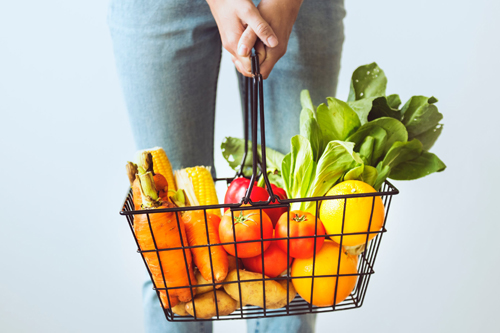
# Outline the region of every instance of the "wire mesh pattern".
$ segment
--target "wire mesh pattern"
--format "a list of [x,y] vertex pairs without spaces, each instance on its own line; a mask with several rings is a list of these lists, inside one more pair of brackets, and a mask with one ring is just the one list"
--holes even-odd
[[[252,78],[246,80],[245,93],[248,102],[245,113],[245,152],[240,170],[234,178],[221,178],[214,181],[224,181],[229,185],[232,180],[243,175],[243,167],[247,154],[248,124],[250,115],[251,132],[253,142],[257,142],[257,129],[260,124],[261,134],[260,138],[262,161],[257,160],[257,144],[253,144],[253,170],[248,190],[240,203],[187,207],[165,208],[150,210],[134,210],[132,190],[127,194],[120,214],[126,216],[129,226],[154,285],[167,320],[172,321],[221,320],[261,318],[339,311],[361,307],[363,303],[371,276],[374,272],[374,265],[382,237],[386,231],[386,224],[392,197],[400,192],[390,182],[385,181],[379,192],[304,198],[281,199],[273,193],[266,172],[261,171],[266,170],[264,113],[262,77],[259,73],[257,56],[252,55]],[[264,259],[265,245],[272,240],[285,240],[287,245],[287,257],[290,256],[290,242],[297,239],[310,239],[314,244],[314,250],[320,237],[326,239],[331,238],[336,240],[340,239],[338,249],[338,263],[332,262],[332,267],[338,267],[332,274],[317,274],[317,251],[313,251],[311,276],[292,276],[290,263],[283,274],[275,278],[268,278],[264,273],[266,264]],[[234,241],[222,243],[212,244],[209,237],[207,210],[229,208],[232,220],[240,211],[251,210],[258,210],[262,221],[263,210],[286,208],[288,233],[286,238],[264,238],[263,227],[260,223],[260,239],[244,241],[237,241],[235,228],[232,229]],[[181,247],[161,248],[157,247],[158,231],[152,224],[150,218],[153,214],[166,213],[174,213],[178,231],[182,223],[181,213],[193,210],[203,212],[207,241],[206,245],[189,246],[179,231]],[[189,264],[185,252],[195,248],[205,248],[209,256],[211,276],[214,277],[214,265],[211,255],[211,247],[233,246],[235,251],[237,280],[235,280],[197,285],[189,275]],[[193,316],[179,316],[172,312],[171,296],[179,289],[189,289],[191,299],[195,297],[197,287],[210,287],[214,297],[215,315],[211,319],[198,317],[195,302],[191,302],[193,312]],[[290,300],[290,284],[297,284],[299,279],[305,279],[311,283],[309,296],[305,299],[297,294],[294,299],[279,309],[266,309],[266,281],[286,281],[286,300]],[[315,231],[313,236],[290,236],[290,225],[291,203],[309,202],[314,205]],[[321,204],[330,200],[342,201],[343,211],[341,232],[336,234],[318,234],[319,216]],[[244,268],[238,258],[238,244],[253,243],[260,245],[261,251],[262,273],[259,273],[259,278],[245,279],[239,275]],[[360,198],[371,198],[371,212],[364,232],[346,232],[344,228],[347,207]],[[165,278],[163,267],[170,263],[160,260],[165,251],[173,251],[182,252],[189,285],[170,287]],[[364,249],[357,257],[357,273],[344,274],[340,272],[343,244],[346,237],[355,235],[365,237]],[[216,290],[223,290],[230,284],[236,284],[238,291],[237,309],[232,313],[223,315],[220,309]],[[327,279],[335,285],[332,305],[319,307],[314,305],[314,285]],[[153,248],[142,249],[134,228],[134,221],[138,215],[146,215]],[[242,300],[242,289],[250,283],[257,283],[262,289],[263,306],[245,305]],[[251,202],[250,196],[254,182],[259,176],[263,176],[269,196],[268,202]],[[384,208],[383,225],[379,230],[373,230],[372,223],[376,200],[381,200]],[[345,299],[341,300],[337,286],[350,277],[355,277],[356,281],[353,289]],[[162,279],[154,278],[148,263],[152,258],[159,263]]]
[[[379,192],[372,193],[319,197],[300,199],[289,199],[281,200],[279,204],[273,205],[273,209],[283,207],[289,208],[292,202],[315,201],[317,209],[321,202],[329,200],[343,200],[345,208],[349,203],[349,199],[364,197],[372,197],[374,202],[376,197],[381,197],[385,208],[385,214],[383,226],[380,230],[361,233],[348,233],[307,236],[289,237],[289,239],[315,239],[319,237],[329,237],[340,236],[341,240],[346,236],[360,234],[366,235],[367,241],[370,234],[377,234],[374,238],[366,242],[365,249],[358,257],[357,274],[346,274],[314,275],[307,277],[292,277],[288,274],[273,278],[269,278],[262,274],[262,279],[242,280],[229,282],[209,283],[197,286],[192,280],[188,286],[170,288],[164,280],[165,289],[154,285],[168,321],[220,320],[243,319],[284,316],[345,310],[361,307],[363,303],[370,278],[374,272],[374,265],[383,234],[387,231],[386,224],[392,197],[400,192],[390,183],[386,180]],[[196,287],[217,287],[232,283],[238,284],[241,299],[241,285],[247,282],[261,282],[263,286],[263,296],[265,300],[265,281],[286,279],[287,283],[293,283],[294,279],[306,278],[311,280],[311,291],[314,287],[314,280],[325,278],[340,278],[350,275],[354,275],[358,278],[354,289],[346,299],[339,303],[331,306],[319,307],[312,305],[312,299],[305,300],[298,295],[287,305],[280,309],[268,309],[255,306],[246,306],[239,304],[239,308],[232,313],[224,316],[218,315],[219,311],[215,309],[217,314],[213,319],[204,319],[196,318],[196,309],[194,303],[194,316],[178,316],[173,313],[169,304],[165,304],[160,295],[161,291],[168,293],[169,291],[181,288],[189,288],[194,298]],[[176,212],[178,216],[182,211],[193,210],[204,210],[206,220],[206,211],[215,208],[231,208],[234,213],[242,210],[257,209],[253,206],[243,206],[237,207],[233,204],[225,204],[205,206],[157,209],[152,212],[148,210],[134,210],[132,191],[130,191],[125,200],[123,208],[120,214],[126,216],[129,225],[145,264],[152,279],[151,273],[143,254],[152,252],[156,253],[161,265],[166,264],[161,262],[159,254],[163,251],[185,250],[195,247],[206,247],[228,245],[233,245],[237,249],[237,244],[253,242],[263,244],[271,239],[262,238],[258,240],[241,242],[236,241],[217,244],[209,244],[201,246],[186,246],[165,249],[157,248],[150,250],[141,250],[134,233],[134,216],[141,214],[151,215],[166,212]],[[315,272],[315,263],[316,251],[313,256],[313,272]],[[257,208],[261,211],[270,207],[265,205]],[[237,269],[242,269],[241,264],[237,260]],[[151,227],[151,237],[155,239],[155,235]],[[212,273],[214,264],[210,261]],[[218,179],[218,181],[228,181],[228,179]],[[214,288],[214,296],[217,300],[217,295]],[[182,223],[179,217],[177,222]],[[287,287],[287,300],[289,296]]]

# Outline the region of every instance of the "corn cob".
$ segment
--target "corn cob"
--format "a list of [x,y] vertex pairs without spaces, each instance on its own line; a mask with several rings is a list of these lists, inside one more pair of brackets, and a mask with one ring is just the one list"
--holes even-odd
[[178,188],[184,192],[186,201],[185,204],[189,206],[201,206],[196,196],[194,188],[193,183],[190,178],[185,169],[180,170],[175,170],[174,174]]
[[[217,193],[216,195],[215,185],[211,176],[210,167],[200,166],[195,167],[187,168],[180,171],[185,171],[191,181],[194,189],[194,193],[198,202],[200,206],[207,205],[213,205],[218,204]],[[206,211],[221,217],[220,209],[210,209]],[[177,176],[177,170],[176,172],[176,178]]]
[[154,172],[163,175],[166,179],[168,183],[168,187],[169,191],[172,190],[176,192],[177,188],[172,169],[170,162],[163,148],[159,147],[155,147],[147,149],[138,152],[136,156],[136,161],[138,159],[143,151],[147,151],[151,153],[153,157],[153,168]]

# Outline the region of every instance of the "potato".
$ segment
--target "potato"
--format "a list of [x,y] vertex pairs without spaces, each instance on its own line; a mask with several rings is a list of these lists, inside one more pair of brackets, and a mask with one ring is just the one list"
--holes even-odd
[[[205,280],[201,274],[197,269],[195,272],[195,276],[197,281],[197,285],[202,285],[207,284],[211,284],[212,282]],[[210,291],[213,291],[213,286],[207,286],[199,287],[197,286],[196,289],[196,294],[203,294]],[[220,289],[220,285],[216,287]]]
[[[212,282],[205,280],[199,271],[200,270],[196,270],[195,272],[195,276],[197,280],[197,284],[200,285],[208,284],[212,283]],[[234,256],[228,255],[228,272],[229,272],[234,269],[236,269],[236,259]],[[199,294],[203,294],[210,291],[214,291],[212,286],[206,286],[204,287],[196,287],[196,293]],[[239,260],[239,268],[243,267],[241,260],[237,259]],[[222,285],[216,285],[216,289],[218,289],[222,287]]]
[[[235,269],[237,268],[236,261],[236,257],[232,256],[228,254],[228,272],[230,272]],[[241,269],[243,266],[242,262],[239,258],[238,260],[238,267]]]
[[187,316],[190,314],[186,311],[185,306],[186,302],[181,302],[172,308],[172,312],[175,314],[182,316]]
[[[289,298],[288,303],[292,302],[298,293],[296,291],[291,280],[289,282]],[[285,279],[283,280],[278,280],[277,282],[282,286],[286,293],[287,284],[287,280]],[[281,306],[279,302],[276,303],[278,307],[276,308],[280,308],[283,307],[287,305],[286,298],[286,297],[282,300],[282,304]]]
[[[275,309],[283,307],[287,304],[286,280],[278,282],[273,280],[266,280],[265,283],[266,309]],[[240,282],[241,288],[242,305],[255,305],[260,307],[264,307],[263,294],[263,288],[262,281],[254,281],[250,282]],[[237,305],[239,308],[240,303],[238,283],[233,283],[224,285],[226,292],[237,301]],[[262,274],[241,270],[239,270],[240,281],[258,279],[262,279]],[[227,282],[233,281],[237,281],[238,277],[237,270],[232,270],[228,275],[226,279]],[[294,300],[296,293],[292,283],[289,283],[289,301]]]
[[[219,316],[227,315],[233,312],[236,308],[236,301],[232,298],[225,292],[221,290],[216,290],[217,299],[217,307],[216,309],[214,291],[198,295],[194,299],[194,306],[196,310],[196,317],[202,319],[208,319],[213,317],[217,315],[217,309],[218,309]],[[190,315],[194,316],[193,305],[193,301],[191,301],[186,303],[185,308]]]

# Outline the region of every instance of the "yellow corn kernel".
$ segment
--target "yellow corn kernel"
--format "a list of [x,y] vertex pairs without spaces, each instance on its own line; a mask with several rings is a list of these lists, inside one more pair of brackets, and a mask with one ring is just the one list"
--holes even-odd
[[[200,166],[188,168],[185,169],[188,175],[192,182],[194,189],[195,194],[198,201],[201,206],[206,205],[213,205],[218,204],[218,201],[214,182],[210,171],[210,167]],[[220,209],[211,209],[206,211],[218,215],[220,218],[221,214]]]
[[[143,150],[151,153],[153,157],[153,169],[155,173],[159,173],[165,177],[168,183],[168,189],[176,192],[177,188],[172,169],[170,162],[163,148],[159,147],[152,148]],[[142,151],[137,153],[139,157]]]

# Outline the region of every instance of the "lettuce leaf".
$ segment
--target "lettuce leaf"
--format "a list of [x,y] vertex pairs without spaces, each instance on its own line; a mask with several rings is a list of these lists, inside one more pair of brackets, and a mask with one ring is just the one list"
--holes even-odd
[[352,101],[347,102],[347,103],[358,116],[358,117],[360,121],[361,125],[363,125],[368,122],[368,117],[372,107],[372,101],[377,97],[372,97],[374,98],[365,98],[360,100]]
[[413,137],[414,138],[419,140],[423,145],[424,150],[427,151],[431,149],[434,144],[437,140],[441,133],[443,128],[443,124],[437,124],[437,125],[430,129],[420,134]]
[[348,171],[344,176],[343,180],[359,180],[364,182],[374,187],[378,176],[378,172],[376,168],[372,166],[368,165],[360,165]]
[[[372,103],[372,107],[368,116],[368,122],[382,117],[391,117],[401,121],[401,117],[402,119],[401,111],[396,108],[391,107],[388,103],[396,103],[398,102],[393,100],[389,101],[388,97],[383,96],[373,99]],[[401,102],[399,100],[399,105]],[[395,95],[390,95],[393,96]]]
[[333,97],[328,97],[327,100],[328,105],[323,104],[319,105],[316,112],[318,124],[321,130],[325,142],[327,143],[334,140],[338,140],[343,141],[357,130],[361,125],[359,118],[355,112],[350,108],[348,104]]
[[[383,70],[375,62],[357,68],[352,75],[347,103],[329,96],[326,104],[314,105],[308,90],[303,90],[300,95],[302,110],[300,116],[300,134],[291,138],[291,152],[285,156],[269,148],[266,149],[268,173],[272,183],[282,184],[290,198],[322,196],[339,181],[355,179],[365,181],[378,190],[387,178],[402,180],[416,179],[432,173],[444,170],[447,166],[435,155],[428,152],[441,134],[443,126],[440,122],[443,117],[435,105],[437,99],[433,97],[413,96],[401,107],[401,98],[396,94],[386,96],[387,78]],[[221,146],[224,156],[234,170],[238,170],[244,151],[244,140],[227,137]],[[243,172],[247,175],[251,174],[252,164],[251,141]],[[314,203],[293,203],[292,209],[308,210],[314,214]],[[262,158],[259,146],[259,160]]]
[[402,123],[403,122],[407,129],[409,139],[418,138],[421,142],[425,143],[425,150],[429,150],[433,145],[441,133],[442,129],[442,125],[438,123],[443,119],[443,115],[438,110],[436,105],[437,99],[433,97],[417,96],[413,96],[403,107],[401,111],[403,115]]
[[[393,118],[387,117],[383,117],[367,123],[359,128],[357,132],[350,136],[347,141],[355,143],[355,150],[359,152],[366,163],[373,166],[377,165],[382,160],[393,144],[396,141],[406,142],[408,135],[404,126],[401,122]],[[368,150],[370,148],[366,146],[365,140],[374,140],[373,146],[371,154]]]
[[435,172],[440,172],[445,170],[446,166],[435,154],[428,152],[424,151],[421,155],[414,159],[403,162],[399,164],[394,168],[392,168],[390,173],[389,178],[396,180],[414,180],[428,175]]
[[351,83],[348,101],[356,101],[364,98],[385,96],[387,81],[384,71],[374,62],[370,64],[358,67],[354,72],[351,79]]
[[291,153],[290,153],[286,155],[285,156],[282,161],[281,173],[283,180],[283,187],[285,190],[289,198],[293,198],[291,195],[291,191],[293,184],[292,184],[294,177],[293,179],[293,175],[291,172]]
[[324,149],[325,144],[323,138],[322,132],[318,124],[313,112],[309,109],[303,109],[300,115],[300,135],[306,138],[310,142],[313,153],[313,159],[317,162]]
[[420,178],[435,172],[439,172],[444,170],[447,166],[435,155],[425,151],[421,142],[417,139],[414,139],[408,142],[395,142],[382,161],[376,168],[380,170],[388,168],[389,172],[384,176],[397,180],[411,180]]
[[378,191],[388,176],[391,170],[392,169],[388,166],[384,166],[382,162],[381,162],[377,165],[376,169],[378,174],[374,185],[374,189]]
[[[245,144],[244,139],[230,137],[226,137],[221,144],[221,148],[223,156],[234,171],[239,171],[244,153]],[[268,170],[276,170],[280,171],[284,155],[276,150],[266,147],[266,166]],[[243,174],[246,176],[251,176],[252,172],[253,159],[252,146],[252,142],[248,139],[248,150],[243,169]],[[259,144],[257,148],[258,154],[258,161],[262,160],[261,148]]]
[[414,140],[407,142],[395,142],[390,149],[382,161],[383,165],[390,166],[388,167],[394,168],[403,162],[414,159],[421,155],[423,147],[419,140],[414,139]]
[[[353,150],[354,144],[349,142],[335,141],[330,141],[325,149],[325,150],[317,164],[314,177],[309,180],[310,185],[302,184],[307,186],[308,190],[306,193],[306,197],[324,196],[330,189],[344,174],[346,172],[356,166],[364,163],[355,151]],[[306,202],[300,203],[298,209],[307,211],[315,214],[315,202]]]
[[394,94],[387,96],[387,103],[390,108],[394,109],[398,109],[401,104],[401,100],[399,96],[400,95]]
[[308,109],[312,111],[314,113],[316,109],[316,107],[314,106],[308,90],[302,90],[300,95],[300,99],[301,103],[303,109]]
[[310,182],[313,177],[316,170],[316,163],[313,157],[313,153],[310,142],[304,137],[300,135],[297,135],[291,138],[291,152],[285,156],[282,162],[282,172],[287,193],[290,198],[301,198],[306,196],[307,194]]

